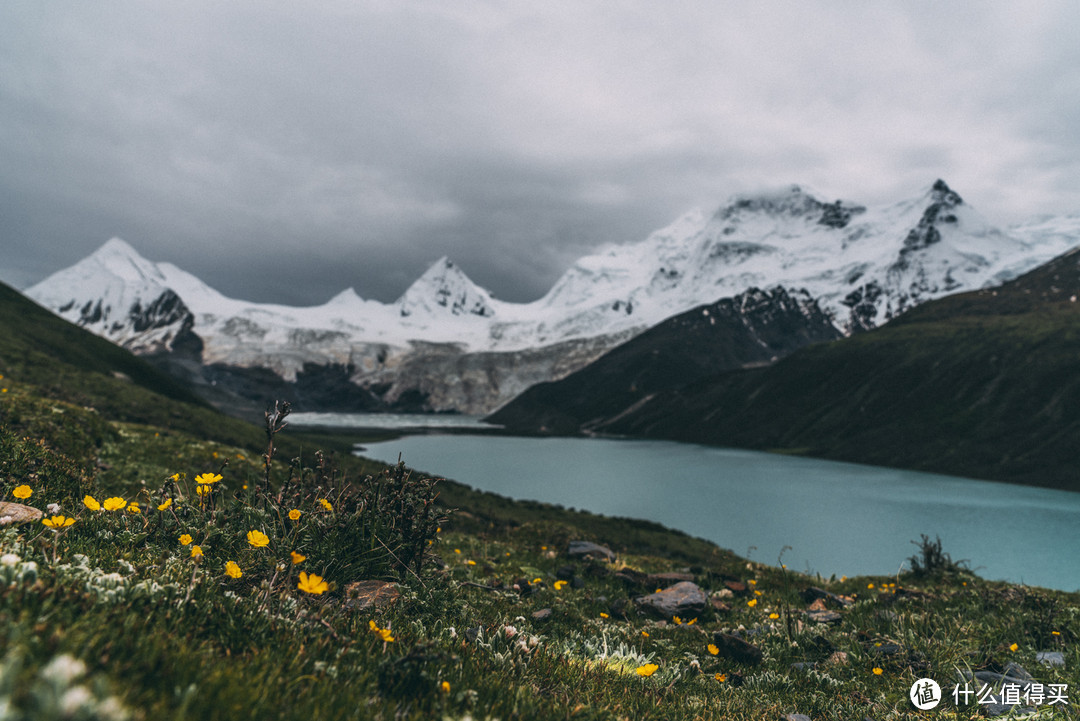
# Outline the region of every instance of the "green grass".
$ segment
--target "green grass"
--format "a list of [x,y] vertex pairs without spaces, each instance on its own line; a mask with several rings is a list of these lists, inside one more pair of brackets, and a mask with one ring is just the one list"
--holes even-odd
[[[30,486],[28,505],[44,510],[53,502],[75,523],[55,531],[38,522],[0,527],[0,708],[7,719],[264,719],[762,719],[800,712],[816,719],[925,719],[906,700],[911,682],[925,675],[950,684],[958,669],[998,669],[1017,661],[1044,683],[1072,683],[1080,665],[1080,594],[989,583],[949,562],[939,548],[924,558],[919,576],[822,579],[743,559],[715,545],[644,521],[612,518],[535,503],[518,503],[449,482],[437,483],[438,504],[424,508],[431,487],[419,476],[354,457],[342,439],[280,432],[266,487],[264,431],[99,370],[67,369],[61,354],[39,356],[33,370],[0,345],[4,392],[0,395],[0,500],[12,501],[16,487]],[[689,573],[717,602],[679,623],[638,612],[632,598],[656,589],[634,578],[671,571]],[[346,585],[367,578],[396,579],[402,597],[385,609],[359,610],[346,603]],[[837,626],[811,623],[801,592],[813,585],[853,599]],[[713,632],[742,632],[764,652],[762,664],[750,665],[714,656],[708,648]],[[569,540],[595,540],[618,552],[616,563],[569,559],[565,552]],[[140,512],[90,510],[85,496],[136,501]],[[299,571],[322,576],[328,589],[317,595],[299,589]],[[1041,650],[1062,650],[1066,668],[1043,668],[1034,660]],[[977,718],[978,706],[954,709],[949,701],[933,718]],[[194,480],[206,472],[223,476],[208,495],[197,494]],[[252,529],[266,534],[267,545],[255,547],[247,538]],[[243,571],[238,579],[225,574],[229,560]],[[650,677],[637,671],[655,663]],[[532,614],[551,609],[545,621]]]

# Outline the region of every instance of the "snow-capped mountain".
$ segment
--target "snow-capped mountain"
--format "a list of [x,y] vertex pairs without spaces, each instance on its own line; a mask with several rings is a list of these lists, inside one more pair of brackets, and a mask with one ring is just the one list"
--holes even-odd
[[125,242],[114,238],[89,257],[28,289],[25,294],[62,316],[136,352],[152,356],[186,353],[205,368],[267,369],[288,384],[319,368],[339,367],[356,386],[369,389],[378,403],[393,404],[406,397],[431,410],[491,411],[533,383],[557,379],[585,365],[613,346],[678,313],[755,288],[805,289],[844,333],[872,327],[925,300],[1005,281],[1052,258],[1080,242],[1080,219],[1045,219],[1007,231],[994,228],[940,179],[914,199],[876,208],[843,201],[823,202],[799,187],[734,198],[711,215],[695,210],[639,242],[612,246],[575,262],[543,298],[527,304],[496,300],[445,257],[437,261],[392,304],[362,299],[351,287],[321,306],[302,308],[246,302],[224,296],[174,265],[147,261]]

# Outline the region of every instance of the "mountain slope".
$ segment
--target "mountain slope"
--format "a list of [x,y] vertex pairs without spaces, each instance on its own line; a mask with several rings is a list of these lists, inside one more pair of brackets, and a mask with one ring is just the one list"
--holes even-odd
[[692,310],[669,319],[613,349],[584,368],[560,380],[531,387],[488,419],[512,432],[562,434],[589,431],[594,424],[607,422],[657,394],[668,391],[723,370],[771,362],[807,344],[837,339],[842,336],[807,293],[791,293],[780,287],[767,291],[755,289]]
[[[90,452],[115,433],[107,420],[148,424],[250,449],[255,455],[265,449],[265,433],[260,427],[224,415],[214,410],[183,384],[130,352],[53,314],[0,282],[0,385],[7,389],[0,397],[0,424],[33,437],[47,437],[52,445],[80,446],[80,455]],[[303,443],[312,444],[312,437],[304,439],[291,434],[279,440],[283,453],[300,454]],[[349,453],[351,445],[338,439],[318,438],[322,448]],[[44,428],[39,420],[43,417],[56,420],[52,428]],[[60,401],[69,405],[54,407],[42,398]]]
[[1013,482],[1080,490],[1074,453],[1080,442],[1080,277],[1080,250],[1076,250],[1002,287],[953,296],[920,306],[887,326],[834,343],[808,347],[765,369],[722,374],[656,396],[633,411],[596,427],[604,432],[803,453],[815,456]]
[[[534,383],[561,379],[625,340],[674,315],[757,286],[805,289],[845,333],[878,326],[915,305],[943,295],[998,284],[1064,251],[1066,235],[1052,220],[1030,225],[1013,235],[993,227],[941,179],[914,197],[888,206],[868,207],[844,201],[824,202],[798,186],[733,198],[711,215],[696,210],[639,242],[613,246],[575,262],[544,297],[530,303],[502,302],[474,283],[446,257],[437,261],[392,304],[364,300],[351,287],[321,306],[298,308],[230,299],[173,265],[145,260],[129,244],[114,238],[89,257],[28,289],[26,294],[68,319],[182,374],[218,402],[262,403],[267,395],[288,395],[311,410],[323,410],[328,399],[339,410],[410,408],[416,410],[491,412]],[[459,368],[470,376],[450,389],[444,380]],[[330,383],[329,390],[311,392],[312,384]]]

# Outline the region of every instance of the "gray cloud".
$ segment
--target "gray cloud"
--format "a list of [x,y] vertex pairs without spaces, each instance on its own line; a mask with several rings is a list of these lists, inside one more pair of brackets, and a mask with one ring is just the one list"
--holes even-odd
[[113,234],[123,237],[150,259],[175,262],[231,296],[291,303],[319,303],[350,284],[365,296],[391,301],[438,256],[450,255],[478,282],[507,300],[539,297],[574,258],[603,243],[637,240],[694,206],[713,207],[740,190],[797,181],[824,194],[869,203],[900,200],[942,176],[993,220],[1005,223],[1036,214],[1080,211],[1080,53],[1074,38],[1080,11],[1072,2],[1009,3],[701,2],[593,4],[476,2],[433,4],[346,0],[310,4],[196,1],[183,3],[8,2],[0,6],[0,232],[4,249],[0,277],[23,286],[84,256]]

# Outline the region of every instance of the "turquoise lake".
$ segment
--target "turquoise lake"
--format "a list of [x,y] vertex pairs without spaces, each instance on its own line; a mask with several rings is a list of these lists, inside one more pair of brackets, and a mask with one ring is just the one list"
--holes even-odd
[[391,441],[365,445],[362,455],[394,463],[400,454],[409,466],[508,497],[548,502],[608,515],[647,519],[706,539],[756,561],[775,564],[785,546],[783,561],[790,569],[823,575],[895,574],[917,549],[911,542],[924,534],[941,538],[944,550],[955,560],[966,560],[979,576],[1070,591],[1080,590],[1080,494],[861,465],[660,441],[453,435],[412,435]]

